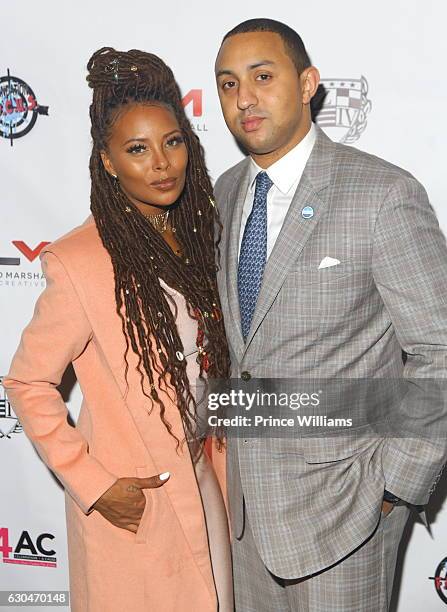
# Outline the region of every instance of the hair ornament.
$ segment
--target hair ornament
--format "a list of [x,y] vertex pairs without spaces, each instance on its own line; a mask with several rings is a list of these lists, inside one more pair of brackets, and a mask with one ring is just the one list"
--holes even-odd
[[119,58],[116,58],[112,60],[104,67],[104,71],[107,73],[113,72],[113,78],[118,81],[119,77],[118,71],[119,69]]

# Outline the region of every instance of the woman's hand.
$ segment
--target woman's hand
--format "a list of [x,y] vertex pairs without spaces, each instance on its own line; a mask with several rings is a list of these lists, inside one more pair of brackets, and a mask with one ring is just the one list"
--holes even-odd
[[130,477],[120,478],[99,498],[93,506],[94,509],[101,513],[103,517],[117,527],[136,533],[145,508],[146,500],[142,489],[149,488],[158,488],[164,484],[170,477],[169,471],[158,475],[145,478]]

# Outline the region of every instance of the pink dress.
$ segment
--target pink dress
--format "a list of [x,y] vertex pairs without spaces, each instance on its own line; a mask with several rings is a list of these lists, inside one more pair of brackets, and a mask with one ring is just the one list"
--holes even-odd
[[[183,345],[183,352],[178,356],[186,359],[187,365],[187,374],[190,385],[190,390],[195,399],[203,397],[203,384],[199,379],[200,367],[197,361],[198,352],[197,339],[198,325],[197,320],[189,315],[186,300],[182,294],[169,286],[161,279],[159,279],[161,287],[172,297],[177,308],[177,313],[176,322],[179,335]],[[205,432],[206,406],[205,401],[198,401],[196,409],[202,424],[198,427],[200,433]],[[175,316],[175,308],[168,298],[168,302],[172,312]],[[217,474],[219,481],[221,475]],[[190,450],[193,452],[193,445]]]
[[[160,278],[160,284],[165,291],[171,295],[177,307],[177,317],[176,319],[177,327],[183,346],[183,356],[187,362],[187,373],[191,387],[192,392],[194,389],[196,380],[199,375],[199,365],[196,360],[198,353],[198,348],[196,343],[197,337],[197,320],[191,317],[188,312],[186,300],[183,295],[169,286]],[[173,304],[168,300],[171,310],[175,315],[175,309]]]

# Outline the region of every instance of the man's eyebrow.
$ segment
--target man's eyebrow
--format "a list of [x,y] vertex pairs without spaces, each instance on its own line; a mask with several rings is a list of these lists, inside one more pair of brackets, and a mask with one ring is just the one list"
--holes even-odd
[[[267,65],[274,65],[275,63],[274,61],[268,60],[261,60],[261,61],[251,64],[247,66],[248,70],[253,70],[260,67]],[[225,75],[230,76],[234,75],[234,72],[228,69],[220,69],[216,74],[216,78],[218,78]]]
[[254,64],[249,65],[247,69],[252,70],[265,65],[274,65],[275,63],[274,61],[270,60],[263,60],[259,62],[257,62]]

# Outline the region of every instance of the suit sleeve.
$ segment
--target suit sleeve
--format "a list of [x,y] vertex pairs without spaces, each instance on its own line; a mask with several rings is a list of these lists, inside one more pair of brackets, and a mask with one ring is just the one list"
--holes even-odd
[[214,185],[213,189],[215,197],[217,198],[221,196],[222,182],[222,175],[218,177]]
[[384,470],[387,490],[410,503],[424,506],[434,488],[447,458],[446,432],[447,414],[445,391],[447,369],[447,249],[445,240],[424,189],[413,177],[402,177],[392,187],[380,210],[375,229],[373,264],[374,279],[388,312],[399,343],[407,356],[404,368],[405,395],[393,417],[394,432],[399,431],[399,436],[391,436],[386,439],[384,453]]
[[99,461],[89,454],[88,444],[77,428],[67,422],[68,410],[57,388],[68,365],[81,355],[92,337],[92,330],[73,286],[60,260],[54,253],[47,251],[42,256],[42,268],[47,281],[46,288],[38,299],[32,320],[23,332],[20,344],[12,362],[9,374],[2,380],[10,402],[25,432],[46,464],[55,474],[85,514],[91,513],[91,505],[117,480],[116,476],[108,471]]

